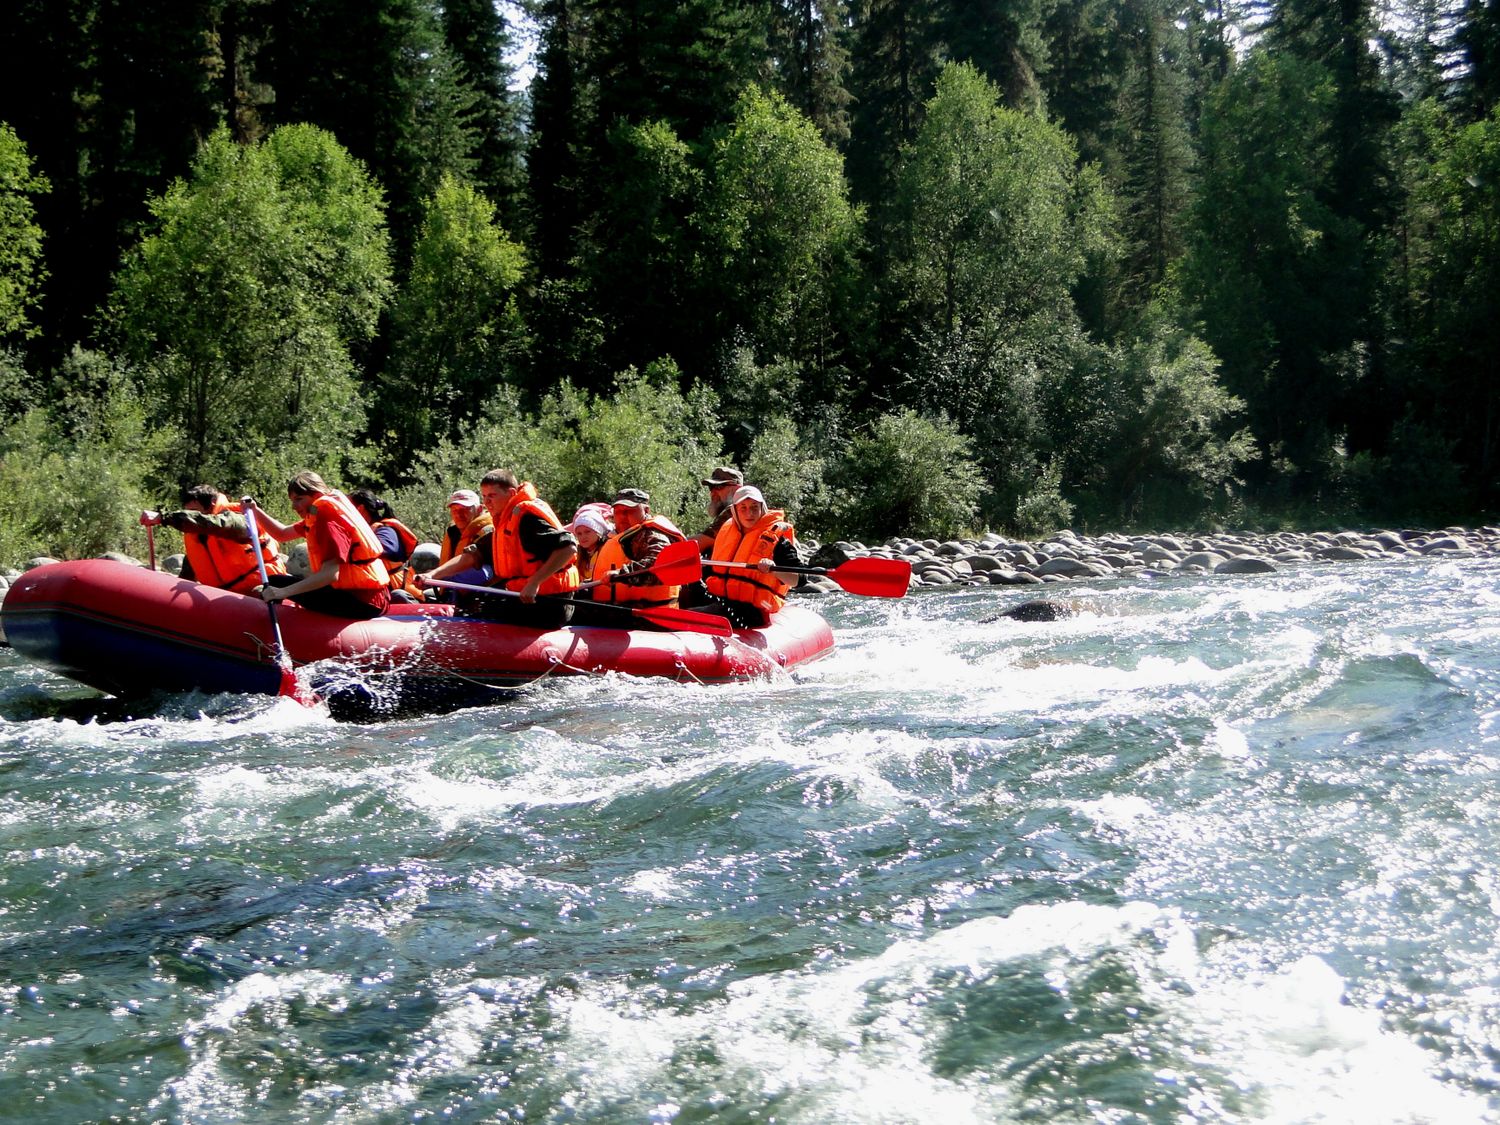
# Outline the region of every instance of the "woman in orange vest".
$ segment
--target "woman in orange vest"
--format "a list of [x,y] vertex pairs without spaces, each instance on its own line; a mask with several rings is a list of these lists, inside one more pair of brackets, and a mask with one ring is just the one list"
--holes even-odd
[[571,620],[573,604],[564,598],[546,596],[566,594],[577,588],[580,581],[576,566],[577,542],[529,481],[523,483],[509,470],[497,469],[489,471],[480,482],[480,496],[493,521],[493,533],[419,579],[447,579],[482,562],[481,552],[488,547],[495,576],[488,585],[513,592],[518,596],[476,596],[472,611],[476,616],[537,628],[556,628]]
[[[777,572],[776,566],[793,567],[805,565],[792,525],[781,510],[767,510],[761,491],[753,486],[740,486],[730,500],[732,518],[717,531],[710,561],[705,563],[705,583],[712,601],[703,610],[722,613],[737,627],[763,626],[783,606],[786,594],[798,580],[797,574]],[[755,570],[713,568],[712,560],[755,564]]]
[[374,532],[345,495],[328,487],[317,473],[303,470],[288,483],[288,500],[300,519],[292,525],[285,525],[256,505],[254,509],[259,526],[280,543],[306,537],[311,574],[301,579],[289,575],[275,576],[258,593],[267,603],[291,598],[306,609],[353,619],[367,619],[381,615],[390,602],[389,574],[381,560],[382,547]]
[[381,559],[385,563],[394,600],[408,602],[421,600],[420,595],[411,592],[410,580],[413,576],[409,569],[409,561],[419,542],[416,534],[396,518],[390,504],[365,487],[349,492],[350,501],[375,533],[382,547]]
[[[180,577],[218,588],[240,593],[250,593],[260,582],[254,549],[251,545],[241,505],[230,502],[224,494],[211,485],[198,484],[183,491],[183,510],[160,513],[143,511],[141,521],[143,526],[166,525],[183,534],[185,562]],[[268,574],[284,575],[287,571],[269,536],[262,535],[259,549]]]
[[680,587],[664,585],[648,572],[662,550],[672,543],[685,541],[686,537],[669,519],[651,514],[649,494],[634,487],[619,490],[612,507],[617,530],[601,547],[593,564],[594,577],[609,580],[592,591],[595,601],[629,605],[633,608],[676,606]]

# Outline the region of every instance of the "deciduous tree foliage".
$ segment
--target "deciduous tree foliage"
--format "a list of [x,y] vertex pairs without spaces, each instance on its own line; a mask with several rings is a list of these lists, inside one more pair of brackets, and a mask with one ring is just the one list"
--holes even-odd
[[417,451],[427,448],[439,437],[457,438],[466,420],[481,415],[496,383],[516,382],[526,340],[517,299],[525,267],[525,253],[497,222],[496,208],[473,187],[448,176],[427,203],[404,284],[393,303],[390,368],[382,384],[381,417],[376,427],[388,465],[387,479],[400,479]]
[[45,275],[41,255],[43,233],[36,221],[34,199],[48,191],[50,186],[45,178],[35,173],[25,147],[11,127],[0,121],[0,340],[36,332],[29,316],[39,296],[39,285]]
[[[0,27],[0,110],[51,192],[21,191],[35,213],[0,249],[0,274],[30,260],[20,323],[8,288],[1,323],[42,398],[60,399],[85,368],[61,360],[108,322],[160,432],[174,435],[178,470],[233,478],[344,455],[403,480],[426,444],[464,435],[470,405],[514,382],[521,410],[538,412],[563,383],[576,390],[545,420],[581,433],[591,412],[616,419],[600,433],[622,441],[638,390],[615,382],[616,372],[650,370],[658,409],[686,409],[665,384],[714,390],[716,438],[735,456],[794,461],[781,478],[829,528],[850,517],[851,494],[804,484],[814,464],[832,480],[857,435],[900,410],[951,418],[985,472],[982,518],[1039,529],[1062,519],[1191,518],[1237,501],[1353,515],[1423,505],[1405,479],[1440,479],[1471,514],[1500,497],[1495,456],[1489,146],[1499,39],[1492,0],[1343,0],[524,0],[540,35],[522,145],[506,56],[507,16],[485,0],[18,1]],[[118,280],[115,319],[97,316],[121,257],[146,232]],[[347,173],[328,136],[363,162],[368,180]],[[397,277],[383,264],[387,237],[399,248]],[[1244,466],[1247,426],[1259,460]],[[564,447],[536,440],[539,459]]]
[[260,478],[257,461],[330,467],[338,465],[342,450],[355,444],[363,414],[350,347],[371,335],[390,288],[387,242],[379,193],[364,170],[326,133],[304,125],[278,129],[262,146],[238,147],[222,129],[208,140],[188,178],[152,202],[153,228],[131,253],[117,281],[114,304],[121,347],[140,365],[147,398],[161,419],[180,430],[182,445],[175,453],[181,480]]

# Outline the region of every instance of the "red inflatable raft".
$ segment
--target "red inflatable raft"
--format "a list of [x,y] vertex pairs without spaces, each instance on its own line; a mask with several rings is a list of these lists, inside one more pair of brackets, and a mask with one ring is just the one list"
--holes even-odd
[[[542,631],[452,615],[447,607],[411,606],[369,621],[348,621],[279,602],[277,614],[285,646],[301,678],[338,713],[439,708],[493,701],[497,689],[514,689],[548,676],[617,672],[703,683],[750,680],[822,656],[834,647],[830,628],[820,616],[795,604],[785,607],[766,628],[738,630],[727,637],[698,632],[578,625]],[[0,609],[6,637],[18,653],[61,674],[111,694],[131,696],[158,690],[277,694],[281,684],[266,605],[257,598],[223,591],[154,571],[105,559],[40,566],[15,580]]]

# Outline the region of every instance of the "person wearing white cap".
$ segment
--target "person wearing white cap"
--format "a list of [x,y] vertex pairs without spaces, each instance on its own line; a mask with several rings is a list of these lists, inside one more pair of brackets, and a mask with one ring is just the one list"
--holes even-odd
[[590,581],[594,576],[594,564],[604,542],[613,531],[602,514],[589,505],[576,512],[573,520],[566,526],[578,542],[578,554],[577,563],[581,581]]
[[443,535],[440,546],[439,565],[446,562],[492,530],[492,517],[484,510],[479,496],[474,490],[458,489],[451,494],[447,502],[451,523]]
[[[478,493],[469,489],[457,489],[449,496],[447,504],[451,522],[440,539],[438,566],[461,554],[493,531],[492,517],[484,509]],[[487,584],[494,575],[489,565],[478,565],[453,576],[452,580],[477,585]],[[454,595],[447,590],[431,589],[424,594],[429,601],[455,601]],[[488,551],[480,551],[478,557],[488,559]]]
[[[723,614],[738,627],[763,626],[784,604],[786,593],[798,582],[797,574],[778,571],[777,567],[797,567],[805,565],[793,526],[781,510],[768,509],[759,488],[741,484],[730,497],[731,517],[716,534],[710,561],[705,564],[705,584],[711,600],[706,608]],[[715,569],[712,564],[713,560],[753,565],[754,569]]]

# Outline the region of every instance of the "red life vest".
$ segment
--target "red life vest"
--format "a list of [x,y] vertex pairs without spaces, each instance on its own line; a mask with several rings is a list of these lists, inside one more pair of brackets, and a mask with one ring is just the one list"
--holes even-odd
[[[198,582],[234,592],[247,593],[261,583],[255,560],[255,552],[248,540],[248,530],[243,540],[235,538],[190,530],[183,534],[184,552],[194,577]],[[268,574],[285,574],[286,570],[277,553],[274,541],[263,535],[259,547]],[[243,512],[242,504],[228,502],[221,497],[210,510],[210,514],[219,514],[226,511]]]
[[338,575],[332,585],[338,589],[382,589],[388,587],[389,575],[381,559],[382,547],[369,525],[342,493],[331,491],[320,495],[313,501],[304,517],[310,569],[315,573],[328,561],[323,558],[321,536],[315,533],[322,525],[339,525],[357,544],[350,559],[339,559]]
[[[547,503],[539,499],[534,485],[527,481],[519,485],[495,521],[494,532],[490,535],[496,584],[502,584],[507,589],[521,591],[546,560],[532,557],[521,546],[519,531],[521,518],[527,514],[537,515],[554,528],[562,529],[562,523]],[[565,593],[577,588],[580,582],[576,565],[571,562],[566,567],[544,580],[537,591],[541,594]]]
[[[768,510],[756,524],[742,533],[737,522],[732,517],[722,526],[716,536],[711,556],[713,560],[754,564],[773,556],[776,545],[781,539],[795,539],[794,529],[780,510]],[[710,594],[734,601],[751,603],[769,614],[775,613],[784,605],[785,597],[791,586],[778,580],[773,573],[738,569],[729,571],[706,568],[705,585]]]

